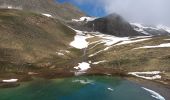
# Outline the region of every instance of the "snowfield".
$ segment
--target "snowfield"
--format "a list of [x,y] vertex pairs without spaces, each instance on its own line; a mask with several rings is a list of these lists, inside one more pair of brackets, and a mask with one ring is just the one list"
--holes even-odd
[[83,49],[88,47],[89,44],[90,43],[85,40],[92,37],[92,36],[88,34],[87,35],[83,34],[87,32],[85,32],[73,29],[76,33],[76,34],[73,41],[70,43],[70,46],[74,47],[78,49]]
[[148,89],[144,87],[141,88],[147,91],[153,95],[150,95],[154,98],[158,99],[159,100],[165,100],[165,98],[158,93],[152,90]]
[[77,35],[74,37],[74,41],[70,43],[71,46],[76,48],[79,49],[87,48],[89,43],[86,41],[87,37],[82,35]]
[[89,63],[85,62],[81,62],[83,63],[79,63],[79,65],[75,67],[74,68],[78,70],[83,72],[84,71],[89,70],[87,69],[91,68]]
[[[158,75],[162,73],[159,71],[151,71],[149,72],[130,72],[127,74],[131,75],[141,78],[149,80],[161,79],[161,75]],[[151,76],[146,76],[146,75],[150,75]]]

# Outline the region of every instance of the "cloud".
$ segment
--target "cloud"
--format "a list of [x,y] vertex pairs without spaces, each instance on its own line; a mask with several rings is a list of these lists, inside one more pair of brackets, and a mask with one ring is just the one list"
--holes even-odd
[[104,9],[107,14],[113,13],[117,13],[119,14],[129,21],[133,22],[137,22],[149,24],[164,24],[170,26],[170,0],[72,0],[82,5],[85,3],[93,4],[94,5],[94,9],[96,9],[96,7]]
[[103,7],[109,15],[109,13],[117,13],[121,15],[126,19],[133,22],[139,22],[149,24],[165,24],[170,26],[170,0],[102,0]]

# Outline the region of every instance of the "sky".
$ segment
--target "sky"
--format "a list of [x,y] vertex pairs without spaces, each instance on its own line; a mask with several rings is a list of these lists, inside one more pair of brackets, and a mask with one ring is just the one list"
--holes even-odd
[[120,15],[130,22],[135,22],[154,25],[161,24],[168,26],[170,26],[170,0],[57,0],[60,2],[67,2],[71,3],[79,8],[87,14],[91,16],[95,16],[100,17],[105,16],[112,13],[116,13]]

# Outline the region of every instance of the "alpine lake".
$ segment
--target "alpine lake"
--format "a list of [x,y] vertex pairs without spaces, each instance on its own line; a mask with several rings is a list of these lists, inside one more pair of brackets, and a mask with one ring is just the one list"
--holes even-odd
[[127,80],[120,77],[102,76],[78,76],[76,77],[65,78],[53,79],[44,79],[36,78],[32,81],[28,82],[24,82],[20,84],[20,86],[12,88],[1,88],[0,91],[0,100],[159,100],[155,98],[149,93],[149,92],[145,90],[140,86]]

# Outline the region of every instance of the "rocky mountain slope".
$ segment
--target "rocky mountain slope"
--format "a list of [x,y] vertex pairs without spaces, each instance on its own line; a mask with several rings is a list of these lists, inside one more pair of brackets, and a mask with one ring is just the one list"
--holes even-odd
[[56,18],[67,20],[69,20],[74,18],[78,18],[86,14],[83,13],[78,9],[70,4],[67,3],[61,4],[54,0],[0,0],[0,8],[4,8],[17,9],[25,10],[39,13],[44,13],[49,14]]
[[89,21],[90,20],[87,20],[84,16],[84,20],[79,20],[81,21],[72,20],[74,21],[69,23],[69,24],[76,29],[84,31],[93,31],[100,32],[106,34],[108,34],[121,37],[131,36],[135,36],[146,35],[135,30],[134,29],[129,23],[130,22],[125,21],[122,17],[116,14],[112,14],[101,18],[97,18]]
[[86,17],[82,17],[79,19],[72,19],[72,21],[68,23],[70,26],[76,29],[83,31],[87,31],[92,32],[90,31],[96,32],[100,32],[105,34],[112,35],[120,37],[135,36],[155,36],[170,35],[170,28],[169,28],[165,26],[161,25],[155,26],[157,27],[144,25],[137,23],[130,23],[125,20],[125,19],[120,16],[116,14],[112,14],[101,18]]

